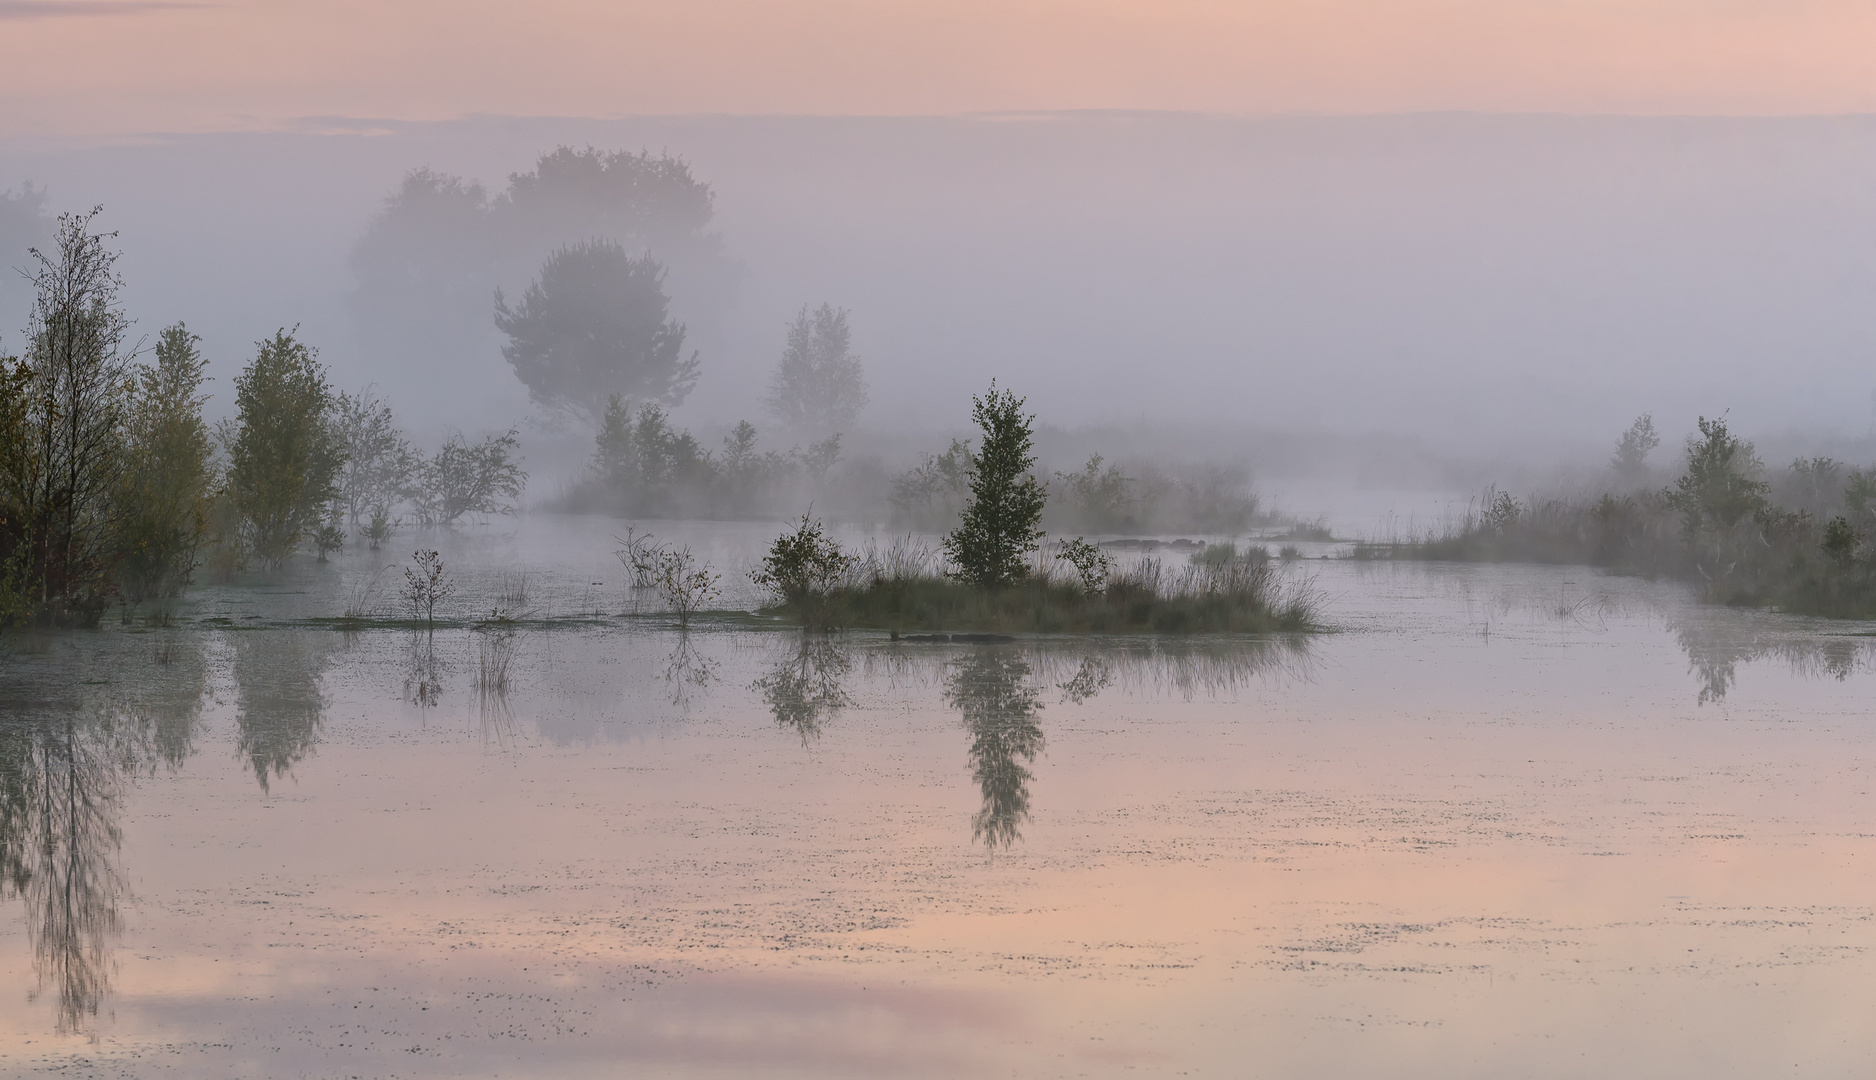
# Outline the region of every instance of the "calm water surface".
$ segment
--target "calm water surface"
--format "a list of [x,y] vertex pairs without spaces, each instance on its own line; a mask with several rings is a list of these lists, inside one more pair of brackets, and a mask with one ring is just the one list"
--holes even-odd
[[[631,609],[602,522],[542,518],[450,547],[463,614],[503,604],[524,564],[528,609],[563,620],[503,637],[462,628],[341,632],[328,626],[384,560],[359,552],[261,587],[201,589],[169,627],[129,626],[18,642],[0,686],[0,1074],[66,1076],[1672,1076],[1863,1075],[1876,1050],[1867,1004],[1876,994],[1876,744],[1867,627],[1690,606],[1679,588],[1561,568],[1307,564],[1341,632],[1304,641],[1040,639],[988,645],[904,645],[868,633],[819,637],[716,619],[685,632]],[[734,573],[772,528],[694,525],[673,533]],[[484,667],[507,661],[507,689],[477,688]]]

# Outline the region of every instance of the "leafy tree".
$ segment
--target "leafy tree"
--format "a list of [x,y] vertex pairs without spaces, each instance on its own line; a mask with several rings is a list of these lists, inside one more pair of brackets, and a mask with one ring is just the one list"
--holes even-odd
[[334,432],[345,461],[337,480],[337,505],[347,522],[356,527],[362,519],[389,518],[390,507],[410,492],[422,460],[398,428],[392,408],[367,389],[356,394],[340,393],[334,398]]
[[467,444],[460,434],[453,434],[422,467],[419,512],[426,521],[452,527],[465,517],[489,514],[510,515],[525,488],[527,476],[516,459],[518,452],[517,432],[512,429],[502,434],[488,436],[474,445]]
[[236,512],[247,548],[268,568],[276,567],[296,552],[304,537],[321,526],[325,509],[337,495],[337,478],[344,463],[343,450],[329,417],[334,398],[314,351],[283,328],[270,340],[259,342],[256,358],[236,380],[237,424],[222,431],[228,458],[228,496]]
[[90,227],[100,207],[81,215],[59,216],[53,253],[30,252],[39,265],[33,277],[35,295],[26,358],[8,362],[4,379],[13,395],[6,422],[16,428],[0,473],[0,502],[9,525],[8,545],[19,588],[42,620],[94,622],[114,591],[120,509],[118,501],[125,460],[125,426],[132,363],[123,346],[130,322],[119,306],[116,255]]
[[1647,456],[1660,445],[1660,438],[1654,427],[1651,414],[1642,414],[1621,436],[1611,462],[1612,467],[1619,478],[1625,481],[1636,481],[1644,474]]
[[497,289],[495,325],[509,338],[502,352],[537,404],[574,415],[599,428],[611,396],[673,404],[680,403],[695,385],[700,370],[695,351],[684,357],[685,326],[669,316],[661,265],[649,257],[632,257],[615,241],[600,239],[571,244],[554,251],[513,310]]
[[825,303],[811,313],[805,304],[789,328],[785,349],[763,401],[765,408],[789,430],[799,433],[817,435],[850,431],[860,410],[869,402],[861,360],[851,353],[848,312]]
[[501,338],[487,318],[488,296],[501,285],[529,279],[558,246],[600,238],[620,244],[629,254],[653,258],[680,283],[687,314],[708,323],[728,298],[735,268],[723,257],[719,237],[708,230],[713,214],[713,194],[684,161],[666,154],[628,153],[561,147],[541,156],[532,170],[510,176],[505,190],[491,191],[476,182],[422,168],[409,173],[374,216],[350,255],[356,287],[347,298],[365,347],[378,357],[430,362],[436,370],[460,371],[464,357],[491,354]]
[[1701,416],[1697,422],[1702,437],[1689,439],[1686,450],[1686,470],[1666,496],[1670,505],[1682,514],[1685,531],[1691,535],[1705,527],[1730,528],[1744,518],[1765,509],[1768,484],[1759,476],[1763,468],[1752,444],[1729,434],[1724,417],[1709,420]]
[[129,451],[120,500],[124,509],[121,543],[124,559],[121,576],[129,600],[178,595],[190,581],[209,522],[214,475],[210,434],[201,412],[206,396],[200,393],[206,362],[199,349],[200,338],[179,322],[160,333],[153,363],[138,366],[127,432]]
[[1021,413],[1024,401],[1008,391],[998,391],[994,379],[986,396],[973,398],[973,417],[983,436],[973,459],[969,483],[971,498],[958,527],[944,538],[943,545],[960,578],[981,588],[1004,587],[1027,576],[1026,556],[1037,548],[1042,532],[1038,525],[1046,498],[1045,490],[1032,472],[1036,459],[1032,449],[1034,416]]

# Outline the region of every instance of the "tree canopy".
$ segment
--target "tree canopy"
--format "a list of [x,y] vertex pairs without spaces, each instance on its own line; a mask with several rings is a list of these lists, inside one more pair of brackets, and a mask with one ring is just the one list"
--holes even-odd
[[511,308],[497,291],[495,325],[509,338],[502,352],[537,404],[579,417],[597,429],[603,421],[607,403],[614,395],[633,400],[679,404],[694,386],[700,370],[695,354],[684,356],[685,326],[669,315],[661,265],[649,257],[633,257],[614,241],[598,239],[565,246],[554,252],[516,306]]

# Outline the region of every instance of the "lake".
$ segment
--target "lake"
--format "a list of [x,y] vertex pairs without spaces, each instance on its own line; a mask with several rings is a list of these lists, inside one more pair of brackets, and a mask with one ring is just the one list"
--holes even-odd
[[[413,538],[243,585],[198,588],[169,617],[14,640],[0,685],[0,1071],[19,1076],[1327,1076],[1861,1076],[1876,1053],[1866,1002],[1876,993],[1876,726],[1871,720],[1872,627],[1694,605],[1684,587],[1570,568],[1303,561],[1285,573],[1314,580],[1335,633],[1273,640],[1057,637],[973,644],[894,643],[881,633],[804,634],[751,617],[704,617],[684,631],[627,590],[604,520],[538,517],[439,545],[458,585],[443,627],[342,629],[328,620],[355,602],[389,604]],[[775,526],[652,523],[725,571],[724,606],[756,604],[742,573]],[[498,606],[530,617],[506,632],[462,625]]]

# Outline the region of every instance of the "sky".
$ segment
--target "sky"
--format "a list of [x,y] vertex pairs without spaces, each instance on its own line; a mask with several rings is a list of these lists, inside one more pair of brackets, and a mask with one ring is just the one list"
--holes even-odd
[[303,128],[323,117],[441,120],[481,114],[605,117],[681,114],[919,115],[1089,109],[1172,110],[1238,114],[1457,111],[1732,115],[1842,114],[1876,109],[1876,4],[1866,0],[774,0],[500,0],[0,0],[0,136],[56,137]]
[[[673,292],[705,375],[676,418],[707,436],[753,417],[791,315],[823,300],[848,309],[874,394],[864,425],[903,435],[902,457],[937,448],[992,376],[1017,385],[1050,424],[1175,427],[1197,445],[1282,430],[1401,438],[1494,461],[1572,453],[1596,462],[1635,415],[1652,410],[1671,439],[1719,413],[1786,451],[1866,455],[1876,433],[1876,0],[1244,0],[1000,0],[689,0],[685,3],[0,0],[0,193],[34,181],[53,212],[105,205],[101,227],[119,231],[129,306],[144,334],[182,318],[206,337],[211,373],[224,388],[264,335],[298,325],[345,389],[376,384],[425,439],[521,424],[530,407],[487,322],[478,345],[388,356],[353,314],[352,247],[406,171],[423,166],[501,187],[556,145],[673,152],[716,192],[716,228],[739,276],[720,296]],[[26,295],[12,277],[0,283],[0,350],[18,340]],[[1396,442],[1360,467],[1384,477]]]

